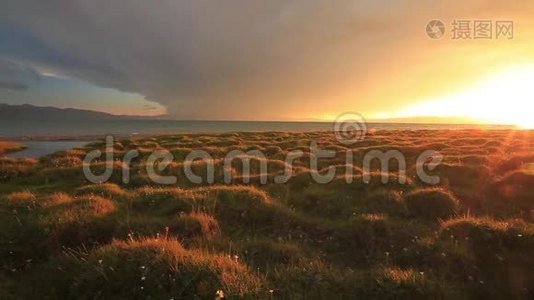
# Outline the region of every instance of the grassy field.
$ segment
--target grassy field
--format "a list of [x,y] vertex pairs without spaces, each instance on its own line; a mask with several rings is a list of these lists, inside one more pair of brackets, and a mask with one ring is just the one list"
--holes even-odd
[[[86,147],[53,154],[37,160],[0,157],[0,299],[212,299],[216,297],[258,299],[488,299],[533,299],[534,292],[534,133],[526,131],[460,131],[377,131],[351,146],[340,144],[332,133],[240,133],[220,135],[193,135],[142,137],[118,140],[114,143],[115,171],[109,182],[97,185],[87,182],[82,171],[82,159],[92,149],[106,150],[103,141]],[[370,150],[400,150],[406,156],[408,180],[404,185],[398,182],[397,166],[393,163],[389,182],[383,185],[378,162],[372,164],[371,182],[363,183],[360,163]],[[244,184],[239,160],[232,165],[234,177],[231,184],[223,184],[223,159],[228,151],[237,150],[262,150],[267,157],[269,182],[259,183],[259,162],[253,160],[250,183]],[[215,175],[214,184],[193,184],[184,177],[183,162],[190,150],[206,150],[214,157]],[[145,166],[147,155],[158,149],[168,149],[176,158],[163,173],[176,175],[179,181],[172,185],[156,185],[149,179]],[[339,166],[337,177],[329,183],[319,184],[311,178],[309,141],[317,141],[322,149],[336,150],[337,156],[319,161],[319,167]],[[440,177],[440,184],[430,186],[417,178],[415,163],[418,155],[425,150],[439,150],[445,159],[430,173]],[[273,183],[272,177],[284,171],[286,153],[299,149],[305,154],[294,162],[294,176],[286,183]],[[140,150],[141,156],[132,161],[130,183],[124,184],[121,179],[121,157],[130,149]],[[345,181],[346,150],[353,150],[355,165],[352,184]],[[196,161],[192,167],[196,174],[206,174],[206,162]],[[96,161],[92,169],[103,169],[104,162]]]
[[21,144],[14,142],[10,141],[0,140],[0,155],[11,152],[23,150],[26,147]]

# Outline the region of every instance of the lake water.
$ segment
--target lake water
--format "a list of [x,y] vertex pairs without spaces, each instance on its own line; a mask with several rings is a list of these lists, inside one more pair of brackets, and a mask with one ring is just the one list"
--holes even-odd
[[17,158],[38,158],[48,154],[51,154],[58,151],[62,151],[67,150],[78,147],[81,147],[89,143],[88,141],[29,141],[25,142],[20,142],[28,147],[21,151],[10,153],[6,156]]
[[[8,137],[48,137],[103,136],[107,134],[123,135],[142,134],[140,135],[161,134],[200,133],[219,133],[243,131],[253,132],[262,131],[321,131],[333,129],[333,123],[329,122],[274,122],[252,121],[187,121],[165,120],[124,120],[81,122],[72,121],[66,122],[4,121],[0,120],[0,136]],[[501,129],[507,127],[499,126],[461,125],[439,124],[409,124],[387,123],[368,123],[367,128],[372,129],[452,129],[475,128],[494,128]]]

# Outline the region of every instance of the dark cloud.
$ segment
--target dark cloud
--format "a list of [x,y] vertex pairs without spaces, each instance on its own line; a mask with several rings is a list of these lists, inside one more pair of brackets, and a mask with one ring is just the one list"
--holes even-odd
[[396,39],[387,36],[397,31],[398,26],[381,21],[377,16],[383,8],[380,4],[344,0],[334,3],[330,1],[252,1],[246,0],[212,1],[203,0],[189,1],[164,0],[155,2],[140,0],[110,1],[96,0],[92,1],[70,0],[30,1],[8,0],[3,10],[8,12],[7,17],[11,25],[28,32],[27,36],[34,39],[32,52],[22,51],[18,58],[51,70],[88,81],[97,85],[145,95],[147,99],[162,103],[172,115],[194,117],[242,117],[246,111],[273,114],[273,106],[286,105],[288,111],[306,104],[312,98],[321,98],[342,80],[350,80],[353,73],[369,67],[369,47],[383,36],[393,43]]
[[29,83],[36,82],[40,80],[40,76],[36,70],[31,67],[27,65],[7,60],[0,57],[0,89],[6,90],[21,91],[25,91],[29,89]]
[[29,87],[29,86],[23,83],[19,82],[12,82],[0,81],[0,89],[5,89],[19,91],[24,91],[28,89]]

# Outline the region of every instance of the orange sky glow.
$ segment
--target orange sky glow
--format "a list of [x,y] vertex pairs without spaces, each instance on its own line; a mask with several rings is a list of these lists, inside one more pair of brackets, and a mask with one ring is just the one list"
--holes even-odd
[[[302,1],[273,0],[264,2],[235,0],[235,6],[203,1],[187,2],[164,0],[156,6],[140,1],[106,4],[103,10],[98,0],[68,7],[70,13],[62,13],[52,5],[41,5],[36,0],[33,11],[13,1],[8,8],[10,27],[4,31],[13,35],[11,44],[5,50],[0,44],[0,85],[0,97],[9,104],[29,104],[92,109],[116,114],[161,115],[174,119],[219,120],[287,120],[291,121],[332,120],[344,112],[358,112],[370,120],[427,120],[433,116],[440,122],[470,122],[517,125],[522,128],[534,128],[532,113],[534,94],[534,1],[528,0],[510,2],[477,0],[426,1],[418,0],[400,1],[342,0],[335,2],[318,0]],[[9,80],[2,80],[3,65],[8,71],[29,69],[46,79],[35,83],[13,84],[13,73],[6,73]],[[426,28],[430,20],[441,20],[445,26],[444,35],[436,40],[427,35]],[[491,38],[476,39],[474,21],[491,22]],[[454,21],[469,21],[469,38],[454,39]],[[513,36],[497,36],[497,24],[500,20],[513,22]],[[66,18],[69,14],[88,16],[82,19]]]

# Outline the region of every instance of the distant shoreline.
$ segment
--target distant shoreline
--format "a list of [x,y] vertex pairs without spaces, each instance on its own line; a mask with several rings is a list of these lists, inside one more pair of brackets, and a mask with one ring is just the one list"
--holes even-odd
[[[130,120],[88,121],[33,121],[17,122],[0,120],[0,139],[5,139],[19,141],[29,141],[33,140],[52,141],[93,140],[103,138],[107,135],[113,135],[117,137],[135,137],[189,134],[220,134],[240,132],[321,132],[334,130],[334,122],[279,122],[271,121],[267,122],[257,121],[181,121],[159,120]],[[397,123],[382,123],[366,122],[367,130],[450,130],[465,129],[502,130],[517,129],[513,126],[497,125],[451,124]]]

